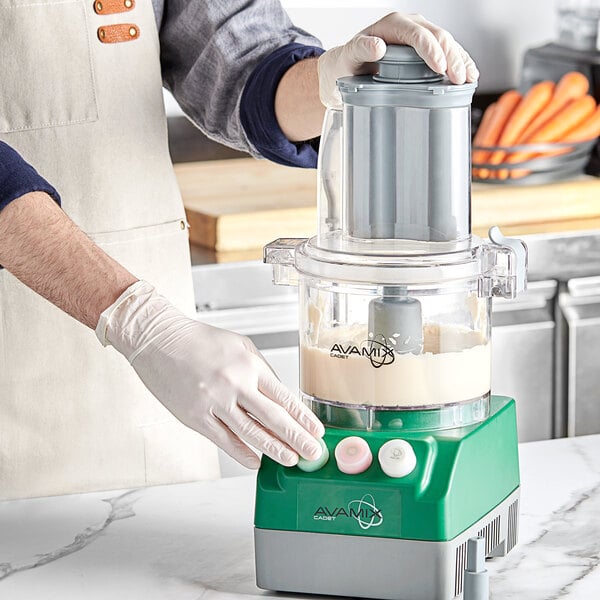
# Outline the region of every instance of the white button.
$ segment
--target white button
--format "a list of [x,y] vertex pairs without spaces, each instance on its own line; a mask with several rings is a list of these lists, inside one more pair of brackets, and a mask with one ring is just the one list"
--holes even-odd
[[411,473],[416,466],[416,456],[412,447],[407,441],[399,439],[387,441],[380,449],[378,455],[378,459],[383,472],[390,477],[399,478],[404,477]]

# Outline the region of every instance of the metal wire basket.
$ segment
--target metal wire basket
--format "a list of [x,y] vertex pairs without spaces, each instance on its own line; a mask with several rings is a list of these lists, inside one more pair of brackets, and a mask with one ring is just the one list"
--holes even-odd
[[[587,142],[568,143],[525,144],[507,147],[499,146],[473,146],[473,151],[485,151],[491,153],[498,151],[504,151],[506,155],[503,162],[499,164],[492,164],[488,162],[472,162],[472,181],[501,185],[535,185],[569,178],[582,173],[589,159],[592,148],[596,143],[595,139]],[[505,160],[513,158],[514,163],[509,163]],[[487,177],[481,176],[487,172]]]

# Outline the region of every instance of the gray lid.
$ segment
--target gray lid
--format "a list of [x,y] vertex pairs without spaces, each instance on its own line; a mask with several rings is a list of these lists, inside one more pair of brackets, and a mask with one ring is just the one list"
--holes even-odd
[[388,45],[385,55],[379,62],[379,72],[373,76],[373,80],[383,82],[410,83],[419,83],[441,81],[444,76],[432,70],[418,54],[414,48],[410,46],[396,45]]
[[353,76],[337,79],[337,85],[344,103],[357,106],[401,106],[421,108],[450,108],[470,105],[477,83],[467,83],[460,85],[452,84],[448,79],[429,68],[413,48],[409,46],[389,45],[384,56],[379,62],[379,73],[375,75]]

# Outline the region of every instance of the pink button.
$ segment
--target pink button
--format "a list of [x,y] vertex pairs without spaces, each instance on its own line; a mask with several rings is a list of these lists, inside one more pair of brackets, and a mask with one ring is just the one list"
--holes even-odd
[[356,436],[352,436],[341,440],[337,445],[334,453],[338,469],[342,472],[348,474],[358,474],[367,470],[371,464],[373,459],[369,446],[365,440]]

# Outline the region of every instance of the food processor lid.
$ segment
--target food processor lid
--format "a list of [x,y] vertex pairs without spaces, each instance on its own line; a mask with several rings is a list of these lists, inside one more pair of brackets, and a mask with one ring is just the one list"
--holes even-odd
[[318,238],[280,238],[264,247],[264,261],[273,266],[274,283],[281,285],[297,285],[301,277],[315,279],[336,283],[366,285],[416,286],[422,289],[470,285],[476,283],[479,296],[501,296],[505,298],[513,298],[526,287],[527,252],[523,241],[506,239],[496,227],[490,230],[490,243],[473,236],[464,241],[447,243],[408,241],[409,247],[405,253],[398,253],[398,240],[356,240],[360,244],[375,244],[371,252],[350,252],[347,243],[342,250],[336,248],[334,233],[332,240],[333,244],[318,245]]
[[425,62],[411,46],[389,45],[384,56],[378,63],[378,73],[370,75],[342,77],[336,81],[344,103],[359,106],[398,106],[422,108],[449,108],[467,106],[471,104],[473,94],[477,86],[477,83],[452,84],[448,78],[430,69]]

